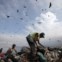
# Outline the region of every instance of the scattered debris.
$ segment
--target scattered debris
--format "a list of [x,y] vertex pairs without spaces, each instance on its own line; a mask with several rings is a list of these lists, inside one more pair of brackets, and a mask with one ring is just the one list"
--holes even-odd
[[26,47],[22,47],[21,52],[26,53],[30,53],[30,48]]

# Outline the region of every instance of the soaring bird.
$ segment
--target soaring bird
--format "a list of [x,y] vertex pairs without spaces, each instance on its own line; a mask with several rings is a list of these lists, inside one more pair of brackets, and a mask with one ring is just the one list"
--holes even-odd
[[52,3],[50,1],[49,8],[52,6]]
[[36,23],[41,24],[43,22],[38,22]]
[[23,7],[26,8],[26,6]]
[[19,12],[19,10],[16,11]]
[[23,20],[23,18],[19,18],[22,20]]
[[37,1],[38,0],[36,0],[36,1]]
[[7,15],[7,18],[11,17]]

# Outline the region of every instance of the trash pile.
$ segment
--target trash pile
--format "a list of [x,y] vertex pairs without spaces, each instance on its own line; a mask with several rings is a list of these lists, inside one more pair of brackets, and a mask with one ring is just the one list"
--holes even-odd
[[[0,62],[62,62],[62,49],[56,48],[46,48],[46,50],[44,54],[43,53],[38,51],[36,56],[34,58],[30,52],[30,48],[28,47],[22,47],[22,48],[18,53],[16,49],[15,50],[16,45],[14,44],[13,43],[12,48],[9,48],[6,53],[3,53],[3,48],[0,49]],[[44,56],[43,57],[43,55],[44,55]]]
[[[47,60],[47,62],[62,62],[62,53],[61,49],[57,48],[49,48],[48,51],[45,52],[45,55],[44,55]],[[24,62],[32,62],[28,60],[30,60],[29,55],[29,51],[28,53],[29,50],[30,49],[25,47],[26,51],[25,49],[23,54],[21,54],[21,56],[22,60],[19,61]],[[37,61],[33,61],[36,62],[41,62],[39,60]],[[38,59],[39,59],[39,57],[35,57]],[[35,58],[30,57],[33,59]],[[23,48],[22,49],[23,51]],[[28,56],[28,57],[27,58],[27,56]],[[61,57],[61,58],[60,59],[60,57]]]

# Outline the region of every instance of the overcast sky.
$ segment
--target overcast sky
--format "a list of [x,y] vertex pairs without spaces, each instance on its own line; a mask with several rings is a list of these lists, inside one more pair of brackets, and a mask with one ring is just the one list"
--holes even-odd
[[[62,45],[62,44],[61,40],[62,42],[61,36],[62,38],[62,0],[0,0],[0,43],[2,46],[0,47],[5,47],[7,43],[8,43],[7,47],[12,44],[15,43],[19,46],[23,46],[28,44],[27,43],[25,38],[29,33],[36,32],[40,32],[38,33],[43,32],[45,32],[45,39],[42,39],[44,45],[53,46]],[[51,2],[51,6],[49,9],[50,1]]]

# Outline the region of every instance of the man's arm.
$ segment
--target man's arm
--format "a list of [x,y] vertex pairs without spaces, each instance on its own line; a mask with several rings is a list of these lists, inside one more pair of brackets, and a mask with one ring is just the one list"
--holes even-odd
[[[39,41],[39,37],[35,37],[35,43],[38,48],[38,46],[41,46],[41,47],[45,48]],[[37,43],[36,43],[37,40]],[[38,43],[38,44],[37,44]]]
[[38,43],[41,47],[45,48],[39,41],[38,39]]

